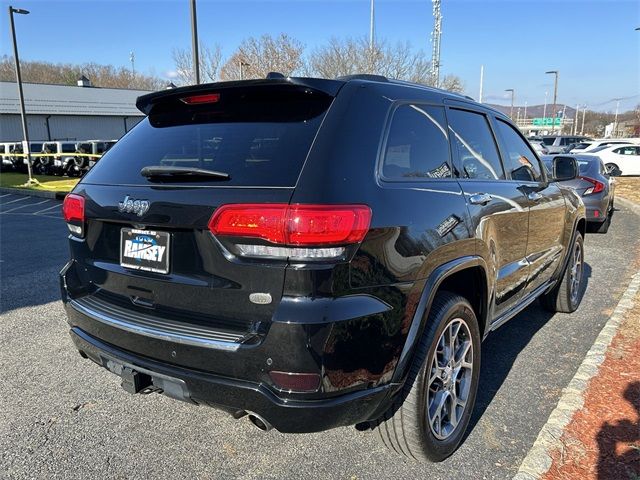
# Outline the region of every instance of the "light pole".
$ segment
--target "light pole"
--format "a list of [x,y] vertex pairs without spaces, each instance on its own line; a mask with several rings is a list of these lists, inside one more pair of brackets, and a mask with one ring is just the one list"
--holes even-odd
[[19,100],[21,112],[21,117],[24,141],[25,142],[24,151],[27,155],[28,179],[27,185],[28,184],[38,183],[32,177],[32,164],[29,140],[26,114],[23,91],[16,36],[13,13],[25,15],[29,14],[29,11],[22,9],[17,9],[10,6],[8,8],[13,45],[17,84],[18,86]]
[[192,50],[193,68],[195,84],[200,84],[200,72],[199,61],[198,42],[197,23],[196,4],[196,0],[190,0],[191,12],[191,20],[192,42]]
[[[543,119],[546,118],[547,101],[548,95],[548,91],[545,91],[545,98],[543,110]],[[544,124],[544,119],[543,122]]]
[[243,80],[244,78],[244,67],[249,67],[250,65],[251,64],[247,63],[242,60],[239,61],[240,73],[240,80]]
[[616,106],[614,122],[613,134],[613,138],[617,138],[618,122],[619,107],[620,101],[622,99],[615,99],[616,101]]
[[513,119],[513,115],[514,101],[515,90],[513,89],[506,89],[505,92],[510,92],[511,94],[511,100],[510,115],[509,115],[511,119]]
[[585,115],[586,117],[587,104],[585,104],[584,107],[583,111],[581,128],[580,135],[583,135],[584,133]]
[[557,117],[556,107],[557,97],[558,81],[558,77],[559,73],[556,69],[552,71],[548,71],[544,73],[547,74],[555,74],[554,87],[553,107],[552,134],[555,132],[555,120]]

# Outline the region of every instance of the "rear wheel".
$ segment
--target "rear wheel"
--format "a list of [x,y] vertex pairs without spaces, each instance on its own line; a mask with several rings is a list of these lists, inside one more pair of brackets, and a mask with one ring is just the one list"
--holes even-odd
[[612,176],[618,176],[622,173],[617,164],[613,163],[607,163],[605,166],[607,173]]
[[580,304],[584,290],[583,276],[584,258],[584,249],[583,238],[580,232],[576,232],[575,238],[571,249],[569,261],[559,284],[546,294],[541,297],[541,303],[548,311],[557,312],[570,313],[575,311]]
[[480,369],[480,335],[476,317],[470,304],[464,297],[447,292],[439,292],[435,298],[427,319],[426,330],[418,347],[405,386],[393,405],[375,427],[383,444],[395,452],[416,460],[441,461],[451,455],[458,447],[465,433],[475,401]]

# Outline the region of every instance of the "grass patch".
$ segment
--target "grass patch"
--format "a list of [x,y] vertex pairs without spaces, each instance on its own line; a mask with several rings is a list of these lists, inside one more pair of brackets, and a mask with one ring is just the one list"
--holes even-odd
[[12,172],[2,172],[0,175],[0,187],[21,188],[33,190],[56,192],[68,192],[72,190],[80,179],[74,178],[55,176],[37,175],[32,176],[41,184],[27,187],[25,185],[28,179],[28,174]]
[[640,205],[640,177],[616,177],[615,195],[622,197],[635,203]]

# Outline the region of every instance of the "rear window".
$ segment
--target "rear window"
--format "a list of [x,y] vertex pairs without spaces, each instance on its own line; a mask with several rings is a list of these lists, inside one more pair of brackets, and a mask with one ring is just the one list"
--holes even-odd
[[555,137],[546,137],[548,138],[543,138],[542,141],[546,146],[552,146],[555,140]]
[[[153,114],[141,122],[111,148],[85,178],[85,183],[149,185],[153,184],[139,172],[147,166],[170,166],[196,168],[228,173],[230,180],[220,181],[202,179],[188,184],[291,187],[295,184],[330,101],[326,98],[310,106],[309,101],[289,98],[263,99],[253,104],[248,97],[243,97],[244,103],[222,105],[170,112],[164,111],[158,115]],[[171,185],[184,181],[176,178]]]

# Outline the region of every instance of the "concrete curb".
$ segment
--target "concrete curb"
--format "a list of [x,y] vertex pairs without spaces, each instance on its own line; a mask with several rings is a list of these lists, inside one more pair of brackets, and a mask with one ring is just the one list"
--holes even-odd
[[640,215],[640,205],[633,202],[625,198],[619,197],[621,196],[616,196],[615,198],[615,202],[622,205],[627,208],[628,208],[638,215]]
[[14,194],[45,198],[54,199],[64,199],[67,193],[65,192],[59,192],[34,190],[17,188],[4,187],[0,187],[0,194]]
[[[538,480],[549,470],[552,464],[551,452],[562,448],[561,437],[565,428],[569,423],[575,413],[583,407],[584,401],[583,395],[590,381],[598,372],[600,366],[604,360],[606,352],[628,310],[634,306],[634,299],[640,288],[640,270],[633,277],[617,306],[595,341],[573,378],[565,389],[556,407],[543,427],[532,447],[526,456],[513,480]],[[635,205],[630,201],[628,206]]]

